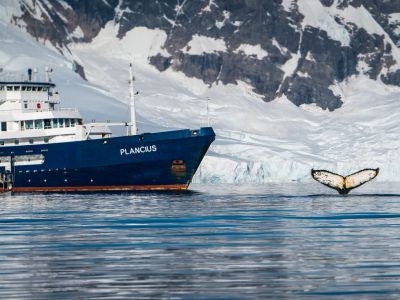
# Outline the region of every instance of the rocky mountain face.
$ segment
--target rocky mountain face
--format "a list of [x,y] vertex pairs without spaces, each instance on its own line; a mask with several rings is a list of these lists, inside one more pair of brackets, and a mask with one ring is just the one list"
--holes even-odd
[[272,101],[283,94],[296,105],[314,103],[324,109],[335,110],[343,104],[341,97],[331,86],[350,77],[361,73],[390,85],[400,85],[400,50],[400,0],[187,0],[104,0],[100,1],[78,0],[20,0],[20,13],[11,17],[11,22],[22,27],[37,39],[49,41],[62,52],[68,51],[69,44],[89,42],[100,32],[107,22],[113,21],[119,25],[118,37],[122,39],[132,28],[143,26],[152,29],[158,28],[164,31],[167,37],[162,52],[149,57],[149,62],[162,71],[172,69],[203,80],[207,84],[244,82],[253,87],[254,91],[262,96],[265,101]]

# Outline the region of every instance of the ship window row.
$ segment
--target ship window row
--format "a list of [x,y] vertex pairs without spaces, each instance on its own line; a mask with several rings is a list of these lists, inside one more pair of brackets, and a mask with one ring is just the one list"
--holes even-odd
[[31,91],[36,92],[34,91],[41,92],[46,92],[50,89],[48,87],[34,86],[0,86],[0,91],[5,91],[3,90],[10,91]]
[[28,139],[20,139],[8,140],[6,143],[4,140],[0,140],[0,146],[4,146],[5,144],[10,145],[14,144],[15,145],[19,145],[20,143],[25,144],[30,143],[28,144],[33,144],[36,142],[43,143],[41,142],[48,143],[49,141],[49,137],[43,137],[45,138],[32,139],[34,138]]
[[42,129],[63,128],[74,127],[77,125],[82,125],[82,119],[56,118],[58,119],[47,119],[31,120],[21,121],[21,130]]

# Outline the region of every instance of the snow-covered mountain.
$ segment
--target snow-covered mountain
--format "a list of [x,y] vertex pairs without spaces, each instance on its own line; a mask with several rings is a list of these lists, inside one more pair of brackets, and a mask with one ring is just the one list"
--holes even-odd
[[297,181],[310,180],[310,168],[325,168],[344,173],[367,167],[381,167],[380,180],[397,181],[400,163],[399,141],[400,51],[400,1],[346,0],[296,0],[235,1],[209,0],[127,1],[121,0],[85,1],[63,0],[0,0],[0,69],[22,73],[27,66],[42,68],[48,64],[55,68],[55,81],[59,83],[65,104],[79,107],[87,119],[127,119],[125,104],[127,97],[127,66],[129,61],[134,61],[139,97],[139,126],[142,131],[201,126],[210,122],[218,135],[195,180],[206,182],[244,182]]

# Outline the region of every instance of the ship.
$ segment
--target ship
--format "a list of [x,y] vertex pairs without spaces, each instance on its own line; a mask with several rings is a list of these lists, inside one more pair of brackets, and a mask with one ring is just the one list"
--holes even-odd
[[[138,133],[136,122],[134,82],[131,64],[130,69],[130,98],[129,102],[130,120],[123,122],[86,123],[77,109],[61,108],[60,94],[49,76],[43,81],[32,80],[32,69],[28,69],[27,79],[22,81],[0,81],[0,192],[61,192],[106,191],[171,190],[186,190],[208,149],[216,137],[212,127],[202,127],[195,129],[188,129],[143,133]],[[125,126],[128,134],[120,136],[113,136],[110,126]]]

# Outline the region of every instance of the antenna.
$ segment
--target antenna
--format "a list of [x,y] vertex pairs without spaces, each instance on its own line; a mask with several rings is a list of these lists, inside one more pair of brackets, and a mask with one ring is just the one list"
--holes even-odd
[[29,67],[27,71],[28,75],[28,80],[31,81],[32,79],[32,69],[30,68]]
[[133,75],[132,67],[132,63],[130,63],[129,73],[130,93],[130,99],[129,108],[130,116],[131,120],[128,133],[130,134],[128,135],[136,135],[137,133],[136,117],[135,100],[135,96],[137,93],[135,95],[134,88],[134,81],[135,79]]

